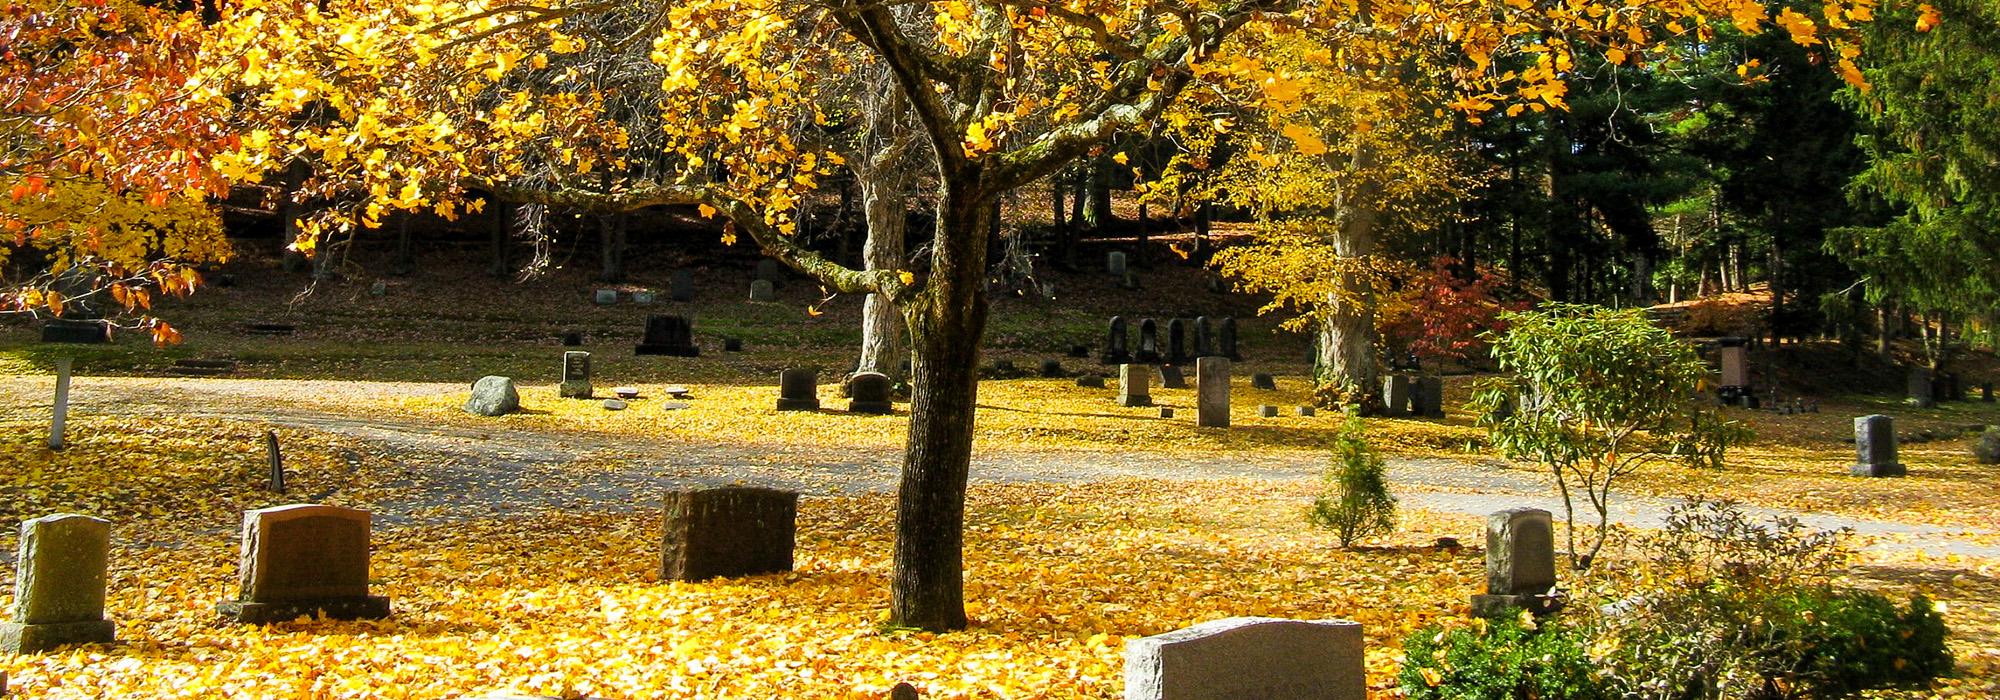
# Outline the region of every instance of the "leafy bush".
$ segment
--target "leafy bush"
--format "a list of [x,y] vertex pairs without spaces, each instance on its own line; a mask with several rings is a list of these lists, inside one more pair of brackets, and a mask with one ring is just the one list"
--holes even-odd
[[1612,663],[1631,697],[1653,700],[1772,700],[1849,698],[1867,689],[1921,686],[1952,668],[1952,659],[1944,644],[1946,628],[1928,600],[1918,597],[1902,608],[1877,593],[1837,589],[1831,580],[1850,560],[1845,531],[1816,532],[1791,519],[1774,519],[1769,525],[1752,522],[1732,502],[1693,500],[1671,512],[1666,527],[1649,546],[1654,551],[1653,574],[1631,600],[1604,618]]
[[1494,621],[1475,619],[1468,622],[1424,627],[1411,634],[1404,642],[1405,662],[1399,674],[1399,684],[1407,700],[1583,700],[1608,699],[1616,696],[1588,652],[1590,637],[1584,630],[1550,621],[1537,624],[1526,612],[1521,617]]
[[1394,531],[1396,499],[1387,489],[1385,461],[1365,439],[1363,424],[1359,418],[1351,417],[1334,441],[1334,461],[1324,475],[1324,490],[1306,514],[1312,524],[1335,531],[1342,547],[1349,547],[1358,539]]

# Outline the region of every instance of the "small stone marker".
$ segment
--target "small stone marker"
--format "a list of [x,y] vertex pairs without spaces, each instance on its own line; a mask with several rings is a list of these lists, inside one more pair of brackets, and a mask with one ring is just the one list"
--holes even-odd
[[630,406],[626,401],[618,399],[605,399],[601,405],[604,410],[611,411],[622,411]]
[[780,372],[780,396],[776,403],[777,411],[813,411],[820,409],[820,402],[817,396],[817,372],[811,369],[788,369]]
[[1194,346],[1193,355],[1197,358],[1215,355],[1208,319],[1204,316],[1198,316],[1193,321]]
[[1101,375],[1095,374],[1085,374],[1078,377],[1075,382],[1078,387],[1091,388],[1103,388],[1105,385],[1105,379]]
[[1121,406],[1130,407],[1151,406],[1150,385],[1151,372],[1149,366],[1141,364],[1122,364],[1120,368],[1119,380],[1120,384],[1118,401]]
[[565,331],[560,336],[562,346],[570,347],[577,347],[583,345],[584,335],[581,331]]
[[1165,419],[1172,419],[1175,415],[1175,409],[1168,407],[1163,407],[1159,409],[1159,417]]
[[1859,417],[1854,420],[1857,462],[1851,466],[1850,473],[1855,476],[1872,477],[1903,476],[1907,469],[1898,461],[1898,446],[1892,417],[1877,414]]
[[661,568],[661,580],[701,581],[719,577],[737,577],[789,571],[793,569],[798,493],[765,488],[733,486],[727,487],[670,491],[665,497]]
[[1126,644],[1125,700],[1363,700],[1367,697],[1362,625],[1344,620],[1303,621],[1272,618],[1226,618],[1160,635],[1131,640]]
[[750,287],[749,300],[753,302],[762,302],[767,303],[776,301],[774,285],[769,280],[759,279],[752,281]]
[[699,356],[700,352],[692,340],[691,320],[675,315],[654,315],[648,317],[642,343],[635,348],[635,355],[656,355],[691,357]]
[[1486,533],[1487,593],[1472,596],[1471,606],[1475,615],[1507,614],[1515,608],[1527,609],[1537,614],[1552,612],[1559,606],[1559,598],[1549,595],[1556,583],[1554,543],[1552,517],[1548,511],[1531,508],[1517,508],[1499,511],[1488,517]]
[[1255,373],[1252,377],[1252,386],[1257,389],[1264,390],[1276,390],[1275,378],[1271,374],[1265,373]]
[[1418,378],[1414,386],[1413,412],[1428,418],[1444,418],[1442,377],[1427,375]]
[[70,644],[108,644],[115,640],[115,624],[104,618],[109,546],[110,522],[98,518],[73,514],[57,514],[25,521],[21,524],[14,605],[8,622],[0,623],[0,653],[33,654]]
[[480,379],[473,385],[470,397],[464,408],[467,412],[485,416],[500,416],[518,410],[520,406],[518,393],[512,380],[508,377],[496,376],[487,376]]
[[672,275],[670,281],[670,298],[676,302],[688,302],[693,301],[695,295],[694,280],[691,271],[684,269],[678,269]]
[[1229,403],[1230,361],[1227,357],[1212,356],[1197,358],[1197,426],[1224,428],[1230,427],[1230,412]]
[[606,289],[597,289],[594,294],[594,302],[599,305],[610,305],[614,304],[618,301],[619,295],[618,290],[605,288]]
[[1128,363],[1133,360],[1127,346],[1128,326],[1126,321],[1121,315],[1110,318],[1105,349],[1100,359],[1102,364],[1115,365]]
[[1932,408],[1936,405],[1934,381],[1931,370],[1924,368],[1914,368],[1909,373],[1907,383],[1907,402],[1920,408]]
[[614,395],[621,399],[630,400],[635,399],[639,396],[640,392],[638,388],[621,386],[622,387],[614,387],[612,391]]
[[1989,381],[1981,384],[1981,402],[1991,403],[1995,402],[1994,389],[1994,383]]
[[1179,318],[1169,319],[1167,326],[1167,341],[1168,349],[1164,361],[1171,364],[1182,364],[1192,359],[1187,351],[1186,338],[1186,320]]
[[591,381],[591,357],[589,352],[581,351],[566,351],[563,355],[561,374],[562,379],[559,388],[559,395],[564,398],[583,399],[591,399],[594,391]]
[[1073,358],[1088,358],[1090,354],[1090,347],[1087,345],[1082,345],[1072,345],[1069,351],[1069,356]]
[[1059,360],[1051,359],[1046,359],[1041,362],[1040,375],[1044,378],[1059,378],[1067,376],[1067,373]]
[[770,258],[760,259],[756,267],[755,279],[768,282],[775,285],[783,281],[783,268],[779,262]]
[[1259,410],[1260,416],[1266,418],[1273,418],[1278,417],[1279,413],[1278,407],[1274,405],[1260,405]]
[[1128,271],[1122,276],[1121,283],[1121,287],[1128,290],[1136,290],[1142,288],[1138,274],[1134,271]]
[[724,342],[724,352],[741,352],[743,349],[743,342],[740,338],[730,337],[725,337]]
[[920,695],[915,687],[906,682],[902,682],[893,687],[890,694],[890,700],[920,700]]
[[72,372],[72,359],[65,357],[55,360],[56,382],[48,446],[52,450],[61,450],[65,448],[66,417],[69,405],[69,396]]
[[268,474],[267,488],[270,492],[282,494],[286,491],[285,476],[283,457],[279,441],[274,431],[268,429],[265,433],[265,440]]
[[1159,349],[1157,324],[1153,319],[1147,318],[1140,321],[1138,347],[1134,356],[1134,361],[1143,364],[1157,364],[1163,360]]
[[685,386],[674,385],[662,388],[662,392],[672,398],[679,399],[687,397],[690,392]]
[[1107,254],[1107,260],[1106,269],[1108,274],[1121,278],[1127,274],[1128,270],[1127,257],[1126,253],[1119,251],[1112,251]]
[[1239,351],[1237,341],[1237,325],[1234,317],[1225,317],[1220,322],[1220,326],[1217,338],[1217,354],[1227,357],[1234,361],[1241,361],[1242,357]]
[[1386,416],[1397,417],[1408,416],[1410,412],[1412,387],[1411,378],[1405,375],[1391,375],[1384,379],[1383,399]]
[[242,623],[259,624],[288,621],[303,616],[346,620],[383,618],[390,615],[389,598],[369,595],[370,514],[365,511],[325,505],[297,504],[244,512],[238,599],[218,604],[217,611]]
[[651,305],[655,304],[657,300],[657,296],[655,292],[648,290],[640,290],[632,293],[631,297],[634,304],[641,305]]
[[1972,450],[1978,464],[2000,464],[2000,428],[1988,427],[1975,439]]
[[1309,405],[1300,405],[1296,407],[1296,415],[1300,417],[1312,417],[1316,415],[1316,407]]
[[864,372],[854,375],[848,382],[850,400],[849,413],[888,414],[893,412],[893,405],[891,400],[892,380],[886,375],[876,372]]

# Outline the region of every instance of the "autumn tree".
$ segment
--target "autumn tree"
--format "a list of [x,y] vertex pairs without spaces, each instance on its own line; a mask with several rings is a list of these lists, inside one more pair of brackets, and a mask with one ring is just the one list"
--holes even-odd
[[130,316],[128,326],[146,330],[160,343],[177,339],[178,331],[146,315],[156,294],[185,295],[200,281],[194,266],[226,260],[231,253],[217,217],[205,198],[223,192],[223,182],[209,167],[210,156],[230,142],[220,113],[189,97],[189,82],[197,73],[201,28],[196,18],[125,0],[18,0],[0,6],[0,152],[0,282],[0,314],[92,318]]
[[[537,203],[604,202],[624,207],[693,202],[725,220],[725,238],[747,233],[765,251],[840,293],[877,294],[894,302],[910,332],[914,377],[908,438],[899,488],[890,622],[935,631],[964,627],[962,544],[981,343],[986,326],[989,235],[1001,197],[1102,149],[1121,133],[1146,130],[1197,87],[1260,107],[1289,112],[1301,93],[1290,77],[1255,68],[1258,59],[1229,49],[1232,38],[1306,32],[1328,50],[1303,57],[1319,65],[1345,66],[1350,52],[1387,59],[1420,42],[1449,41],[1469,60],[1453,77],[1467,96],[1454,107],[1477,113],[1511,100],[1560,106],[1562,77],[1574,50],[1612,48],[1638,57],[1676,22],[1677,32],[1704,33],[1703,18],[1732,17],[1755,26],[1767,18],[1752,0],[1640,0],[1618,4],[1537,2],[1377,3],[1366,5],[1268,0],[1078,2],[946,0],[903,4],[713,0],[507,4],[328,0],[323,7],[245,0],[231,11],[220,42],[247,59],[220,73],[252,107],[244,149],[225,160],[238,177],[262,177],[294,150],[317,153],[313,188],[339,200],[307,232],[337,232],[377,222],[388,210],[427,207],[452,215],[482,190]],[[824,81],[876,64],[891,76],[934,158],[927,179],[936,222],[920,262],[909,271],[848,269],[795,241],[802,202],[843,159],[812,128],[829,118],[818,97]],[[611,90],[580,64],[602,51],[648,78],[645,91]],[[1490,70],[1495,55],[1536,54],[1537,70],[1505,73]],[[325,104],[339,118],[302,126],[283,118],[309,103]],[[631,31],[596,32],[593,15],[629,12]],[[1288,157],[1298,139],[1271,142],[1271,157]],[[621,174],[608,189],[594,172],[605,167]]]

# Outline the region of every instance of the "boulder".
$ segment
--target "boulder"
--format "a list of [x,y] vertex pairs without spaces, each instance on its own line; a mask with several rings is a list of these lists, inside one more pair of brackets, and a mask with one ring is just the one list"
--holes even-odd
[[464,408],[467,412],[484,416],[499,416],[519,410],[520,406],[518,392],[511,378],[499,376],[488,376],[480,379],[473,386],[470,397]]
[[1972,450],[1977,462],[1981,464],[2000,464],[2000,428],[1988,428],[1975,439]]

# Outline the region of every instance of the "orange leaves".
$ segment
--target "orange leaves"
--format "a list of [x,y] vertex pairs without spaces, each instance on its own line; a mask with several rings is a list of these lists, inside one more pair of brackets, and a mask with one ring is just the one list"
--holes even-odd
[[1918,15],[1914,27],[1919,32],[1928,32],[1941,22],[1941,16],[1937,8],[1928,3],[1923,3],[1918,6]]

